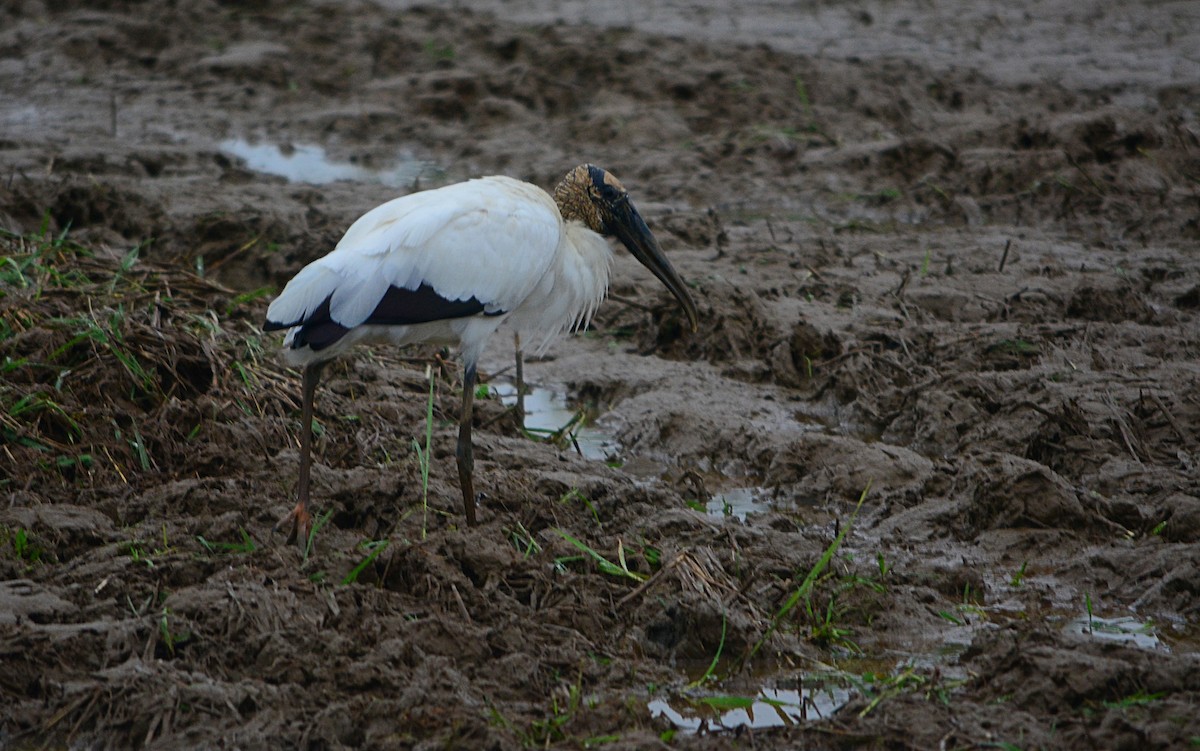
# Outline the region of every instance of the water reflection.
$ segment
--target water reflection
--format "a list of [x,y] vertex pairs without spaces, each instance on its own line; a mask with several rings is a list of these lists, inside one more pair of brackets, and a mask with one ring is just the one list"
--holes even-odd
[[723,516],[734,517],[744,522],[750,513],[761,513],[770,509],[770,503],[767,496],[768,492],[765,488],[757,487],[737,487],[712,494],[707,504],[707,513],[714,516]]
[[1167,650],[1166,645],[1160,640],[1152,623],[1141,622],[1132,617],[1105,618],[1083,615],[1068,622],[1066,630],[1071,633],[1081,634],[1108,641],[1122,642],[1145,649],[1156,650]]
[[[620,445],[613,436],[605,432],[593,423],[597,416],[569,405],[565,393],[541,386],[530,387],[525,397],[525,426],[528,431],[545,436],[552,435],[565,429],[570,438],[570,443],[577,445],[583,457],[597,461],[607,461],[619,455]],[[514,384],[503,381],[493,381],[491,387],[507,407],[516,404],[516,389]]]
[[248,169],[285,178],[290,181],[314,184],[323,184],[343,180],[378,183],[391,187],[411,187],[421,178],[439,174],[439,170],[432,162],[414,159],[402,159],[386,169],[372,169],[348,162],[340,162],[330,159],[322,146],[308,144],[298,144],[285,148],[273,143],[251,143],[241,138],[225,140],[219,144],[221,150],[243,160]]
[[647,703],[652,716],[665,718],[677,728],[688,733],[725,731],[745,727],[756,729],[785,726],[829,717],[849,701],[851,690],[840,682],[823,680],[798,690],[762,687],[755,697],[735,696],[679,697],[673,703],[661,698]]

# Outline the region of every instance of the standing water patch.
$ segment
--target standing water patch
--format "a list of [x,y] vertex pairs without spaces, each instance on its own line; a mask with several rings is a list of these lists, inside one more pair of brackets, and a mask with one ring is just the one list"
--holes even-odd
[[[614,437],[594,425],[597,415],[585,408],[576,408],[569,405],[565,393],[542,387],[531,387],[526,383],[528,391],[525,396],[525,429],[538,436],[547,438],[561,436],[567,444],[576,446],[585,458],[598,461],[608,461],[618,456],[620,447]],[[514,406],[517,400],[515,384],[501,381],[491,383],[492,389],[501,399],[505,406]]]
[[249,170],[282,177],[290,181],[314,184],[323,184],[343,180],[378,183],[391,187],[412,187],[420,178],[439,175],[440,170],[431,162],[414,159],[400,160],[387,169],[371,169],[348,162],[331,161],[322,147],[315,145],[295,145],[285,149],[272,143],[252,144],[243,139],[229,139],[220,143],[220,149],[243,160]]
[[648,707],[652,716],[665,718],[681,731],[691,733],[728,731],[743,728],[755,729],[788,726],[829,717],[849,701],[851,691],[841,681],[822,681],[796,689],[763,688],[753,697],[735,696],[681,697],[672,703],[659,698],[649,702]]
[[1083,615],[1068,622],[1066,629],[1069,633],[1081,634],[1102,640],[1126,643],[1143,649],[1156,650],[1167,650],[1166,646],[1159,638],[1152,624],[1139,621],[1132,617],[1105,618]]
[[730,489],[712,494],[707,504],[707,511],[709,515],[727,517],[735,517],[744,522],[750,513],[761,513],[767,511],[770,507],[766,489],[759,487],[741,487]]
[[[798,497],[780,497],[779,491],[756,485],[740,485],[712,491],[707,502],[702,507],[698,504],[691,504],[695,510],[704,510],[709,516],[725,518],[735,518],[744,523],[753,515],[763,514],[773,510],[802,516],[810,523],[822,523],[833,519],[830,514],[821,510],[821,500]],[[739,478],[740,482],[753,481],[758,478],[752,476]],[[719,478],[715,484],[720,487]]]

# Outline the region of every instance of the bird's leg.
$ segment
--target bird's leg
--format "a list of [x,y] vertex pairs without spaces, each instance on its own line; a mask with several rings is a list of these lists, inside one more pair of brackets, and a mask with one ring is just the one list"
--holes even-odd
[[525,426],[525,396],[526,392],[523,374],[523,356],[519,332],[514,334],[515,371],[516,383],[515,387],[516,395],[515,414],[518,428],[524,432]]
[[302,391],[302,417],[299,478],[297,488],[297,503],[293,510],[275,525],[276,532],[290,522],[290,530],[287,543],[295,542],[302,546],[306,545],[312,526],[312,518],[307,509],[310,490],[312,427],[315,391],[325,364],[322,362],[309,365],[303,370]]
[[476,499],[473,482],[472,412],[476,379],[476,368],[474,363],[467,363],[464,369],[462,406],[460,414],[460,427],[456,453],[460,484],[464,502],[464,510],[468,526],[476,526]]

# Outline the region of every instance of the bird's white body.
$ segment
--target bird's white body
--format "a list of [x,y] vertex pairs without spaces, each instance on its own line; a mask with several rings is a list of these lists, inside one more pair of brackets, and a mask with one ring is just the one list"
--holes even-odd
[[[492,176],[401,197],[374,208],[355,221],[332,252],[301,269],[269,307],[267,318],[272,321],[303,321],[328,299],[331,320],[350,330],[333,345],[316,351],[306,346],[292,348],[299,326],[288,330],[282,351],[288,363],[297,367],[335,358],[357,343],[370,342],[403,345],[420,342],[460,346],[464,360],[474,363],[488,337],[505,321],[530,342],[544,346],[561,331],[588,322],[607,291],[613,254],[606,239],[579,222],[564,220],[552,196],[536,186],[507,177]],[[423,284],[448,301],[476,300],[484,305],[484,313],[409,325],[364,325],[390,286],[414,291]]]

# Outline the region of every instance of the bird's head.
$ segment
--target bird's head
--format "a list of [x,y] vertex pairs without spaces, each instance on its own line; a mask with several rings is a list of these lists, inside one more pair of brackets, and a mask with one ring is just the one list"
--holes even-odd
[[685,284],[663,253],[658,243],[630,199],[627,191],[617,178],[607,171],[594,165],[586,164],[571,169],[555,189],[554,196],[564,219],[580,221],[599,235],[618,238],[636,259],[649,269],[668,289],[682,306],[693,331],[698,330],[698,311]]

